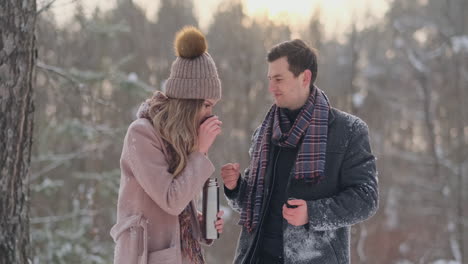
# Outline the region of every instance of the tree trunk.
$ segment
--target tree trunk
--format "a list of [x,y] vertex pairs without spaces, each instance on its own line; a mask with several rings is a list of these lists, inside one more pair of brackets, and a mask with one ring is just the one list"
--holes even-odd
[[33,127],[33,111],[34,113],[32,83],[35,60],[35,40],[34,36],[36,19],[36,0],[0,0],[0,134],[0,264],[27,263],[30,252],[29,229],[29,172]]

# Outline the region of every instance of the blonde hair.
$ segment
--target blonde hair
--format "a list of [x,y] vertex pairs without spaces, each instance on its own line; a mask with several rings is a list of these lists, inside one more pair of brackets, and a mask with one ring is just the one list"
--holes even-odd
[[198,144],[198,140],[199,114],[202,108],[204,101],[203,99],[183,99],[167,98],[164,100],[155,100],[150,104],[149,113],[156,131],[158,131],[162,138],[167,144],[169,152],[169,171],[175,177],[179,175],[187,165],[188,155],[196,151]]

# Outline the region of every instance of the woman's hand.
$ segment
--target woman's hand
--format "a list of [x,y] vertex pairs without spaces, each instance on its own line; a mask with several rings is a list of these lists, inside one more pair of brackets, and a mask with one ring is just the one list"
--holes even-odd
[[222,122],[218,119],[217,115],[209,118],[200,125],[198,133],[198,151],[204,153],[204,154],[208,153],[208,151],[216,138],[221,132],[221,128]]
[[[217,213],[217,219],[214,224],[215,224],[215,229],[216,227],[217,232],[221,234],[223,232],[224,224],[224,219],[223,221],[222,217],[224,214],[224,210],[223,212],[222,210]],[[198,219],[201,225],[203,222],[203,217],[202,213],[198,212]]]
[[218,212],[217,217],[218,220],[215,223],[215,227],[216,229],[219,234],[223,233],[224,221],[222,218],[222,217],[224,213],[224,210],[223,212],[222,210]]

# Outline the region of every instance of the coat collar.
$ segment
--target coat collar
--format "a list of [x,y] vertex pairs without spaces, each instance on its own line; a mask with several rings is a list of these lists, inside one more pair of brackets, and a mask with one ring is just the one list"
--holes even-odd
[[335,119],[334,108],[330,107],[328,121],[328,126],[332,126],[331,125],[334,121]]

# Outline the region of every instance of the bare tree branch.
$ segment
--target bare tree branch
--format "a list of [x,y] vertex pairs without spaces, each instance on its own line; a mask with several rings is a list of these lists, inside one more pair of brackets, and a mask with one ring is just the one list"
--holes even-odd
[[57,168],[67,162],[71,160],[80,158],[85,157],[88,153],[93,152],[99,149],[103,149],[107,147],[112,144],[109,142],[104,142],[106,143],[97,144],[93,144],[87,145],[75,152],[66,154],[63,154],[59,156],[56,156],[55,160],[47,166],[38,172],[32,174],[31,177],[30,181],[32,182],[36,180],[42,176],[43,175]]
[[100,211],[96,210],[85,209],[74,212],[58,216],[53,216],[37,217],[31,218],[30,223],[33,224],[39,224],[57,222],[65,221],[66,220],[75,218],[79,216],[95,216]]
[[37,11],[37,15],[41,14],[44,11],[50,8],[51,8],[51,6],[58,0],[51,0],[50,2],[46,4]]
[[84,84],[69,74],[68,72],[61,68],[54,66],[48,65],[38,60],[36,64],[36,66],[40,69],[41,69],[52,72],[71,82],[74,85],[79,88],[81,88],[85,85]]

